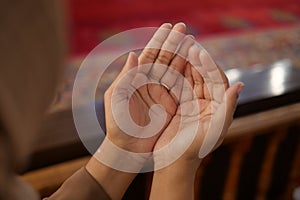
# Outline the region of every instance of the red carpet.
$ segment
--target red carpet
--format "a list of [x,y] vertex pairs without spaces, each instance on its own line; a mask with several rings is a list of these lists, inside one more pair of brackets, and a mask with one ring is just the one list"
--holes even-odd
[[187,23],[188,27],[188,32],[201,37],[221,33],[228,33],[244,30],[249,30],[273,27],[278,27],[289,24],[295,24],[300,22],[300,0],[267,0],[263,1],[255,0],[243,0],[245,1],[233,0],[222,1],[218,0],[187,0],[183,1],[175,0],[147,0],[143,1],[139,0],[104,0],[100,1],[96,0],[69,0],[70,18],[70,50],[72,55],[85,54],[88,52],[100,42],[108,37],[121,31],[133,28],[149,26],[158,26],[164,22],[177,22],[182,21]]

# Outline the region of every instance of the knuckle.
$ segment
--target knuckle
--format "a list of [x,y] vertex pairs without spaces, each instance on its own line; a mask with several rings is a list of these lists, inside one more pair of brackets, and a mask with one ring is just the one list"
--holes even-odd
[[174,39],[170,39],[166,41],[166,47],[167,45],[170,49],[174,49],[175,47],[175,50],[178,44],[178,41]]
[[168,54],[165,52],[164,52],[160,54],[159,55],[157,59],[157,60],[159,63],[168,64],[170,62],[170,58]]
[[147,50],[142,52],[142,61],[140,62],[145,63],[150,62],[155,60],[156,56],[155,50],[153,49],[147,49]]
[[175,75],[179,73],[183,73],[184,69],[183,71],[184,67],[184,63],[177,60],[178,61],[174,60],[175,61],[171,63],[171,67],[170,72],[172,75]]

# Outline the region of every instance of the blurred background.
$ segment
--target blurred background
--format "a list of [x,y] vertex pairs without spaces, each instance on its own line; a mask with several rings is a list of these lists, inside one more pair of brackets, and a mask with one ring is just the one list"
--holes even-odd
[[[300,67],[299,55],[300,37],[299,25],[300,19],[300,0],[277,0],[257,1],[247,0],[241,1],[235,0],[221,1],[217,0],[205,1],[194,0],[180,1],[175,1],[167,0],[163,1],[153,0],[138,1],[116,0],[109,1],[89,0],[67,0],[65,6],[67,22],[66,30],[68,30],[67,43],[69,49],[68,54],[68,60],[66,70],[66,78],[64,79],[63,94],[58,94],[59,102],[58,107],[64,107],[69,105],[72,86],[75,75],[83,59],[90,51],[107,38],[123,31],[135,28],[148,27],[157,27],[166,22],[176,23],[177,22],[185,22],[187,25],[187,33],[193,34],[201,45],[206,48],[221,67],[226,70],[231,68],[246,69],[267,66],[283,60],[291,63]],[[115,62],[120,63],[110,67],[106,75],[107,80],[103,80],[105,89],[111,81],[116,75],[120,69],[125,58]],[[139,38],[129,37],[125,43],[134,43]],[[228,75],[233,76],[236,82],[238,73],[233,70]]]
[[198,37],[205,37],[220,34],[275,27],[280,29],[280,27],[297,23],[300,19],[300,9],[298,0],[268,0],[264,1],[252,0],[229,0],[225,1],[215,0],[189,0],[185,1],[171,0],[146,0],[142,1],[116,0],[107,1],[91,0],[69,0],[68,3],[70,15],[71,28],[70,37],[70,46],[72,54],[79,54],[88,52],[100,42],[110,36],[119,32],[138,27],[156,27],[165,22],[185,22],[188,27],[188,32]]
[[[261,200],[266,199],[299,199],[300,177],[300,34],[300,0],[228,0],[224,1],[218,0],[130,0],[67,0],[65,4],[66,28],[67,32],[66,43],[69,49],[66,60],[64,77],[54,103],[51,107],[42,128],[39,141],[32,156],[32,162],[27,172],[23,177],[28,181],[44,196],[50,194],[70,175],[77,169],[86,163],[89,154],[81,143],[74,126],[71,108],[71,99],[74,80],[77,71],[85,56],[101,42],[113,35],[129,29],[144,27],[157,27],[165,22],[185,22],[189,33],[195,35],[198,42],[205,47],[212,56],[226,72],[231,82],[242,81],[246,83],[246,89],[242,92],[234,122],[225,141],[224,145],[205,159],[198,171],[195,183],[196,191],[196,199],[218,200],[253,199]],[[123,199],[147,199],[151,183],[151,173],[138,175]],[[125,59],[121,59],[114,62],[106,72],[102,82],[104,86],[99,88],[96,105],[98,112],[99,121],[104,124],[102,95],[105,89],[115,77],[123,63]],[[134,38],[126,42],[134,42]],[[48,179],[47,183],[41,180]]]

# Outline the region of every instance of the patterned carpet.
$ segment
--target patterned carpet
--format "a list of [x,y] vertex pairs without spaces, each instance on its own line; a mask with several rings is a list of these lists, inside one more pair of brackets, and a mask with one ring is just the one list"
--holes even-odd
[[[237,67],[242,68],[262,66],[263,67],[283,59],[289,59],[294,66],[300,67],[300,24],[297,25],[287,26],[279,28],[274,28],[255,31],[248,31],[230,34],[220,34],[222,35],[203,38],[199,37],[199,41],[211,54],[224,69],[227,69]],[[65,77],[63,82],[61,85],[56,101],[50,110],[53,111],[70,108],[73,83],[77,71],[82,61],[83,57],[71,58],[67,64]],[[99,86],[99,90],[96,96],[96,100],[101,100],[105,89],[111,82],[115,78],[124,62],[124,58],[120,58],[110,66],[101,80]]]
[[273,63],[279,60],[290,59],[294,66],[300,67],[300,24],[298,25],[290,26],[278,28],[274,28],[256,31],[250,31],[242,33],[235,33],[223,36],[214,37],[203,39],[199,39],[199,41],[212,55],[220,64],[225,69],[239,67],[237,68],[250,67],[256,67],[260,65],[265,66]]
[[228,0],[224,1],[216,0],[187,0],[183,1],[179,0],[129,0],[109,0],[104,1],[94,0],[68,0],[69,11],[70,15],[70,49],[72,55],[79,55],[87,53],[103,40],[119,32],[134,28],[143,27],[156,27],[165,22],[169,22],[173,23],[182,21],[188,24],[188,33],[201,37],[209,36],[224,33],[234,33],[246,30],[249,31],[264,28],[271,28],[294,24],[300,22],[300,0],[266,0],[262,1],[256,0]]

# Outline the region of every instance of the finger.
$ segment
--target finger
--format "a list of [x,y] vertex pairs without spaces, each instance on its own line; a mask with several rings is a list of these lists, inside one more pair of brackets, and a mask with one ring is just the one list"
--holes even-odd
[[[135,67],[139,66],[138,65],[138,60],[137,56],[134,52],[130,52],[127,59],[125,64],[123,68],[119,74],[118,75],[114,82],[113,81],[112,86],[116,85],[117,82],[120,81],[121,78],[129,71]],[[127,75],[131,77],[126,78],[126,81],[123,83],[129,84],[133,78],[133,75],[131,74],[129,74]]]
[[193,46],[195,42],[194,38],[195,37],[191,35],[187,35],[182,42],[178,51],[175,56],[172,60],[169,66],[174,69],[183,74],[184,70],[184,65],[187,61],[188,52],[191,46]]
[[203,78],[204,79],[209,79],[209,77],[207,73],[207,71],[205,71],[202,65],[204,65],[201,62],[200,57],[201,47],[200,47],[195,44],[191,47],[190,48],[188,53],[188,57],[189,61],[196,69],[201,75]]
[[179,76],[178,78],[177,76],[177,79],[174,85],[171,89],[169,93],[172,97],[174,100],[174,101],[176,104],[177,105],[179,104],[180,100],[182,94],[183,82],[184,77],[183,76]]
[[[113,82],[111,86],[114,87],[115,87],[118,82],[122,79],[122,85],[123,83],[125,87],[129,85],[133,79],[135,75],[135,73],[127,73],[133,68],[138,66],[138,59],[137,55],[133,52],[130,52],[128,56],[127,60],[123,68],[119,74],[118,75],[114,82]],[[124,77],[125,76],[127,77]]]
[[216,149],[221,144],[224,139],[233,120],[233,117],[237,106],[239,93],[240,93],[244,86],[244,84],[240,82],[235,84],[228,89],[225,94],[225,98],[223,99],[224,103],[226,106],[226,110],[224,124],[223,130],[220,136],[219,140],[213,149]]
[[166,72],[166,68],[162,68],[161,66],[163,65],[168,66],[170,63],[178,47],[184,36],[185,31],[186,27],[184,23],[177,23],[173,28],[169,34],[167,38],[163,44],[159,53],[155,61],[155,63],[152,67],[149,73],[149,77],[157,81],[161,81],[160,80],[165,72]]
[[201,75],[196,69],[197,68],[193,67],[191,69],[192,78],[194,83],[194,93],[196,98],[199,99],[203,99],[204,97],[205,88],[204,90],[205,87],[207,92],[207,88],[205,84],[204,83],[203,77]]
[[161,83],[167,85],[170,89],[174,85],[178,76],[184,72],[184,67],[186,66],[187,60],[188,51],[190,47],[194,44],[194,37],[190,35],[185,37],[178,51],[175,56],[172,60],[167,71],[165,73],[161,79]]
[[235,110],[236,110],[239,94],[244,87],[244,84],[240,82],[236,83],[229,88],[227,90],[225,94],[225,100],[224,98],[226,105],[226,116],[225,125],[227,124],[229,129],[229,125],[230,126]]
[[225,92],[228,87],[228,80],[226,76],[223,71],[217,65],[210,56],[204,49],[200,53],[200,58],[203,68],[206,72],[208,75],[208,80],[204,80],[208,82],[208,88],[212,99],[218,102],[221,102]]
[[204,157],[215,148],[218,143],[223,140],[233,119],[233,115],[235,111],[239,94],[243,87],[243,83],[237,83],[230,87],[226,92],[221,104],[217,104],[219,105],[216,111],[217,112],[213,112],[213,116],[210,122],[210,124],[206,134],[205,135],[203,142],[199,151],[199,158],[203,158]]
[[192,77],[191,74],[191,67],[189,66],[187,66],[185,71],[185,75],[186,79],[185,77],[183,84],[182,93],[180,101],[180,103],[182,103],[193,100],[193,81],[191,77]]
[[215,145],[213,149],[215,149],[219,147],[223,141],[233,120],[233,117],[237,106],[239,93],[240,93],[244,86],[244,84],[240,82],[235,84],[228,89],[227,90],[225,94],[226,95],[224,99],[226,105],[226,109],[225,120],[223,130],[221,134],[220,138],[216,145]]
[[[170,31],[171,31],[172,26],[170,23],[166,23],[160,26],[160,27],[155,33],[144,49],[139,57],[139,65],[151,64],[154,63],[164,42],[168,36]],[[139,72],[143,73],[148,74],[151,68],[151,65],[148,66],[150,67],[144,68],[139,68]]]
[[194,81],[192,75],[192,70],[191,72],[192,68],[192,67],[190,63],[187,63],[186,66],[185,72],[184,76],[188,82],[191,86],[193,89],[194,85]]
[[225,88],[227,89],[229,85],[228,83],[228,79],[223,70],[217,65],[209,54],[206,50],[201,50],[200,55],[200,59],[202,64],[204,68],[208,73],[210,78],[216,83],[221,83],[226,84],[227,87]]
[[189,50],[188,58],[190,63],[193,65],[192,70],[192,75],[194,82],[194,90],[195,94],[198,99],[202,99],[211,100],[210,91],[208,87],[209,86],[211,86],[209,77],[207,71],[205,70],[204,69],[200,60],[200,47],[196,46],[198,45],[193,45]]

